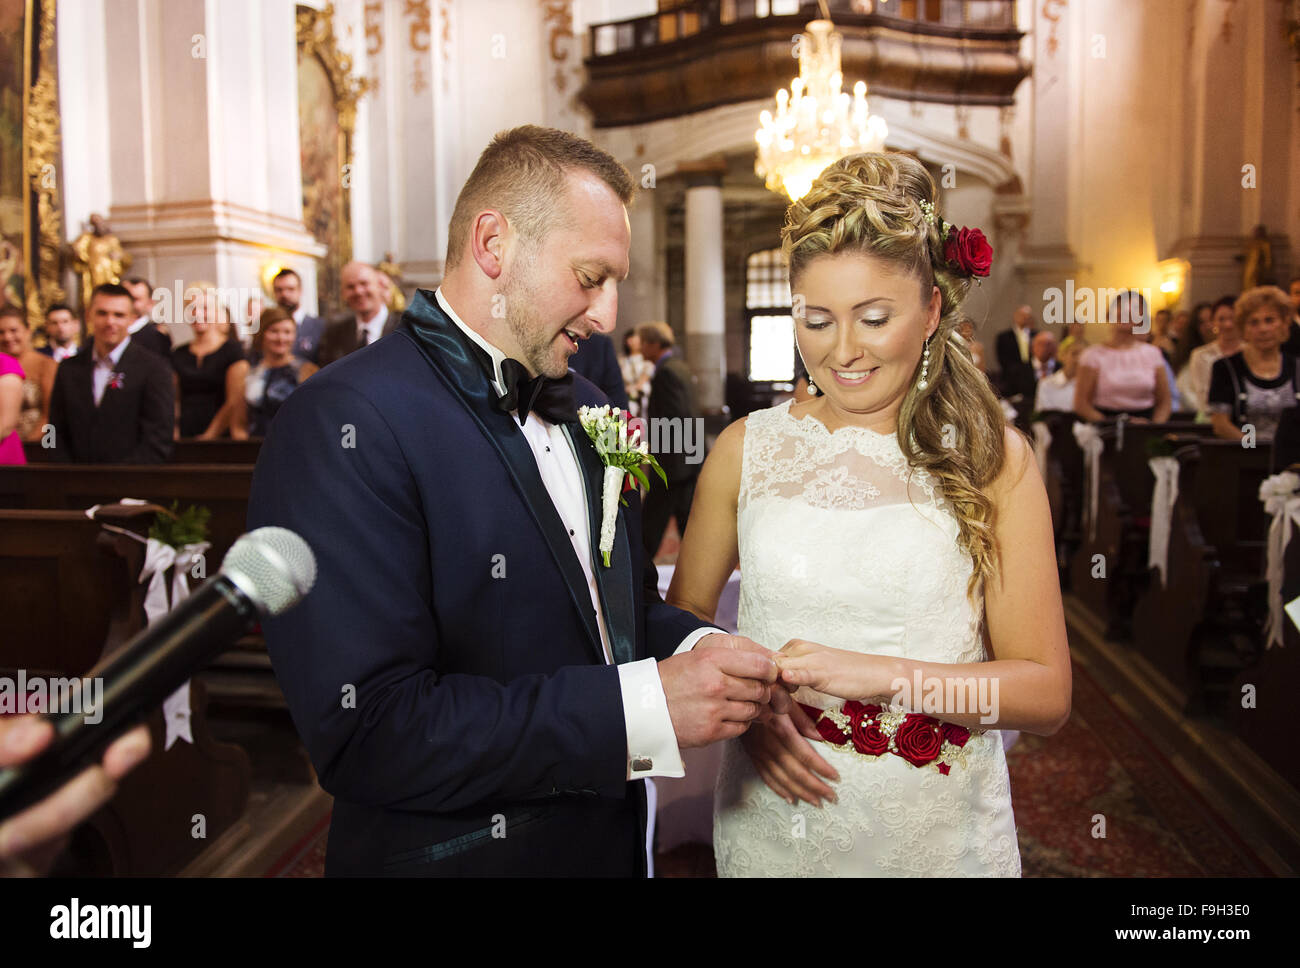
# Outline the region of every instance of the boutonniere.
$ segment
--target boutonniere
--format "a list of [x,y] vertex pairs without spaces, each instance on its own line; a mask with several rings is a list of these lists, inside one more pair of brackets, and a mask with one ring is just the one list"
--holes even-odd
[[125,380],[125,374],[122,372],[114,372],[110,381],[107,386],[108,389],[114,389],[119,390],[124,388]]
[[629,430],[629,414],[604,406],[599,408],[583,407],[578,410],[579,421],[594,445],[605,467],[602,490],[602,519],[599,545],[605,567],[609,567],[615,532],[618,504],[627,505],[621,493],[635,482],[648,489],[650,484],[642,465],[650,464],[667,488],[666,473],[641,439],[640,427]]

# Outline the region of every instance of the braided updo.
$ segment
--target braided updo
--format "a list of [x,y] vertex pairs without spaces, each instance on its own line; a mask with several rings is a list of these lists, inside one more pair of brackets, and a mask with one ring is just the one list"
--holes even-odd
[[901,404],[897,428],[899,445],[912,468],[923,468],[938,484],[959,525],[958,543],[975,565],[966,592],[972,600],[979,582],[996,575],[998,555],[994,534],[994,506],[984,490],[999,473],[1005,458],[1005,417],[985,375],[975,366],[966,343],[956,332],[971,279],[950,268],[945,258],[940,219],[930,217],[936,202],[936,185],[925,167],[909,155],[892,153],[858,153],[838,160],[821,173],[808,193],[788,207],[781,238],[793,289],[810,261],[824,254],[855,252],[884,261],[916,278],[923,305],[929,304],[933,285],[941,292],[940,320],[931,342],[927,387],[920,388],[915,374]]

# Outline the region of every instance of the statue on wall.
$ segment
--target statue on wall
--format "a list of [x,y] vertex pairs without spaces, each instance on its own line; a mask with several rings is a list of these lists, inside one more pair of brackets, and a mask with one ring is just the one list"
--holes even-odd
[[90,216],[89,227],[69,245],[72,268],[80,276],[82,308],[88,307],[91,293],[96,286],[109,283],[119,283],[132,261],[131,256],[124,251],[118,238],[112,234],[103,216],[96,213]]
[[1265,225],[1256,226],[1252,239],[1248,242],[1243,259],[1242,291],[1265,285],[1276,285],[1273,269],[1271,246]]
[[385,301],[389,312],[402,312],[406,307],[406,301],[401,288],[401,269],[400,265],[392,261],[392,252],[385,252],[383,261],[379,262],[376,266],[386,290]]

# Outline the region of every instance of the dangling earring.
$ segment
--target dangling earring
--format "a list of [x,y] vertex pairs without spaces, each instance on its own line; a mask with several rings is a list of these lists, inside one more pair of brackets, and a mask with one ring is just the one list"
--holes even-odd
[[818,395],[819,391],[815,385],[810,372],[802,358],[802,354],[796,340],[796,352],[807,376],[808,392],[814,396]]
[[922,362],[922,370],[918,383],[918,387],[923,390],[927,388],[928,382],[927,378],[930,350],[930,343],[931,337],[927,337],[925,341]]

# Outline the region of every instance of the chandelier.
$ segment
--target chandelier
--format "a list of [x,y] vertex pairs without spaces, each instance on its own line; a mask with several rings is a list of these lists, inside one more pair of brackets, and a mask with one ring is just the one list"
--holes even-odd
[[864,81],[855,83],[853,97],[842,91],[841,50],[842,37],[828,18],[808,22],[800,43],[800,75],[791,82],[789,91],[782,89],[776,93],[776,114],[763,109],[756,137],[758,148],[755,170],[771,191],[783,189],[792,201],[805,195],[818,175],[831,163],[851,153],[883,150],[889,128],[881,117],[869,115]]

